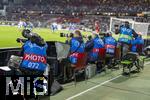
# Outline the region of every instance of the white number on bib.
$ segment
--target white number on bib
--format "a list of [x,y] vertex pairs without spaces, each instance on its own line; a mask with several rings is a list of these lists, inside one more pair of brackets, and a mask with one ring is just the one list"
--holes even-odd
[[39,65],[40,64],[36,63],[29,62],[28,65],[28,67],[34,69],[38,69]]

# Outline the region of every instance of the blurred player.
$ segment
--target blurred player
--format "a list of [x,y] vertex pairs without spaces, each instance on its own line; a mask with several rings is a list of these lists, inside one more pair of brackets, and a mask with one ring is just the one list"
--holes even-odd
[[32,31],[33,29],[33,25],[30,21],[26,21],[26,23],[24,27],[26,29]]
[[24,28],[26,26],[26,22],[25,22],[22,20],[20,20],[18,24],[18,29]]
[[52,22],[51,28],[53,32],[58,29],[57,24],[55,21],[53,24]]
[[75,24],[74,23],[70,23],[69,28],[69,29],[72,33],[75,29]]
[[100,24],[97,20],[95,23],[95,29],[96,33],[100,33]]

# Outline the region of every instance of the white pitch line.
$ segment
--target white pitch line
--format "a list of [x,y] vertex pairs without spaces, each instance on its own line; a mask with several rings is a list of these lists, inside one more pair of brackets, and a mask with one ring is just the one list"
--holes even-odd
[[120,77],[121,76],[123,75],[118,75],[120,76],[117,76],[104,82],[97,85],[82,92],[70,97],[67,99],[65,100],[72,100],[72,99],[81,95],[85,93],[94,89],[103,85],[107,83]]
[[[105,84],[118,78],[122,76],[123,75],[119,75],[115,77],[104,82],[97,85],[86,90],[77,94],[66,99],[67,100],[71,100],[83,94],[92,90]],[[150,64],[150,62],[146,63],[144,65]]]
[[143,65],[147,65],[150,64],[150,62],[148,62]]

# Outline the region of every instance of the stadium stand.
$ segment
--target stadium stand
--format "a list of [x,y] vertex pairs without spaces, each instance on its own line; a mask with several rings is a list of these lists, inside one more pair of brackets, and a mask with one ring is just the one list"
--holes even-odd
[[[97,12],[123,12],[132,13],[145,11],[149,11],[150,9],[149,5],[150,3],[148,0],[142,1],[144,0],[133,0],[135,1],[129,0],[96,0],[92,1],[92,0],[89,1],[89,0],[55,0],[39,0],[33,1],[35,0],[29,0],[31,1],[24,0],[24,2],[22,2],[22,5],[15,4],[11,4],[11,6],[9,3],[7,10],[8,12],[17,13],[24,11],[26,12],[29,11],[42,11],[42,13],[61,13],[81,12],[90,12],[88,13]],[[63,5],[68,5],[64,8],[63,9]],[[80,6],[77,5],[81,4],[80,5]],[[14,5],[16,6],[14,7],[13,5]]]

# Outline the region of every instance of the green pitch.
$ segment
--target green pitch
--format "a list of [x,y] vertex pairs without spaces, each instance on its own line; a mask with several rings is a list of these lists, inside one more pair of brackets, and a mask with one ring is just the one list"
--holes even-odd
[[[22,37],[21,33],[22,29],[18,29],[17,27],[13,26],[0,26],[0,48],[16,47],[21,47],[21,44],[16,42],[16,40],[18,37]],[[63,42],[67,39],[65,38],[60,37],[60,33],[62,32],[65,33],[69,33],[69,31],[64,30],[52,32],[50,29],[46,28],[34,28],[33,31],[34,32],[38,33],[42,37],[47,41],[58,41]],[[88,32],[81,32],[85,35],[86,34],[91,34]],[[113,35],[116,39],[118,36],[114,35]]]
[[[17,27],[11,26],[0,26],[0,48],[16,47],[20,47],[21,45],[21,44],[16,42],[16,38],[21,37],[22,37],[21,33],[22,29],[19,30]],[[43,40],[50,41],[58,41],[63,42],[67,39],[65,38],[60,37],[60,33],[62,32],[65,33],[69,33],[69,31],[66,31],[64,30],[52,32],[50,29],[42,28],[35,28],[34,27],[33,32],[39,33],[37,34],[41,34],[39,35],[45,39]],[[83,33],[85,33],[84,31]]]

